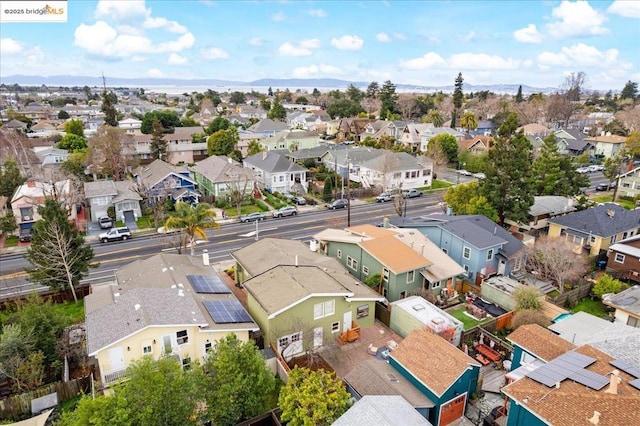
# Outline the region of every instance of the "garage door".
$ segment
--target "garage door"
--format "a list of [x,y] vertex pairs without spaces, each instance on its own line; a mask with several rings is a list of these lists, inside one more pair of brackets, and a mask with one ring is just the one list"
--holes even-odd
[[447,425],[460,418],[464,415],[464,410],[466,398],[466,393],[449,401],[442,405],[440,409],[439,424],[441,426]]

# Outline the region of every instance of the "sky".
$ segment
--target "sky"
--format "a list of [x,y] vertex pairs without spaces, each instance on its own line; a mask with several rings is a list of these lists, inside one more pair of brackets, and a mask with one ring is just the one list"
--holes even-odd
[[521,84],[536,87],[559,87],[568,73],[583,71],[587,76],[586,89],[621,90],[627,81],[640,81],[640,0],[604,1],[376,1],[220,1],[216,0],[108,1],[69,0],[66,23],[44,23],[2,22],[0,29],[0,82],[12,75],[68,75],[145,78],[216,79],[239,81],[251,81],[263,78],[332,78],[355,81],[436,86],[451,85],[460,71],[468,84]]

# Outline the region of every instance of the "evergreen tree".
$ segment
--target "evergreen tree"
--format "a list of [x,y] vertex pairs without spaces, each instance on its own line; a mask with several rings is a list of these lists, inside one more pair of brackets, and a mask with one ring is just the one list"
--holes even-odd
[[396,92],[396,88],[394,84],[389,80],[384,82],[382,87],[379,93],[379,97],[381,102],[380,117],[382,119],[386,119],[389,114],[393,114],[397,113],[397,104],[398,96]]
[[77,300],[75,289],[83,275],[87,273],[89,267],[95,266],[90,263],[94,255],[92,248],[84,244],[84,238],[79,232],[76,226],[69,222],[67,213],[56,198],[47,198],[43,206],[37,209],[42,218],[33,227],[31,245],[27,251],[26,258],[33,264],[34,268],[28,271],[32,280],[55,289],[70,289],[76,302]]
[[102,101],[101,110],[105,115],[104,121],[108,125],[114,127],[118,127],[117,112],[115,105],[117,103],[117,99],[116,95],[112,92],[107,92],[106,87],[102,94]]
[[278,121],[283,121],[286,117],[286,110],[281,104],[278,96],[276,96],[273,101],[270,110],[267,115],[270,119]]
[[323,201],[328,202],[330,202],[332,198],[333,187],[332,182],[332,178],[331,176],[327,176],[324,182],[323,193]]
[[531,143],[522,131],[513,133],[517,127],[518,122],[516,113],[511,113],[507,118],[499,130],[499,136],[494,145],[490,148],[485,172],[486,176],[481,185],[481,192],[498,213],[498,223],[502,226],[507,217],[513,221],[527,222],[530,207],[534,201],[534,192],[532,175],[533,159],[533,149]]
[[368,86],[366,92],[366,97],[370,99],[377,99],[378,96],[380,91],[379,84],[376,82],[371,82]]
[[635,100],[638,96],[638,84],[637,82],[633,82],[629,80],[625,85],[620,95],[620,99],[628,99]]
[[0,196],[6,197],[6,206],[10,208],[10,202],[17,188],[24,183],[26,179],[21,174],[20,170],[16,161],[10,158],[4,161],[4,166],[0,170]]
[[558,151],[556,136],[552,133],[544,139],[540,155],[534,162],[533,171],[536,181],[535,187],[536,195],[557,195],[558,186],[562,181],[563,174],[560,165],[560,155]]
[[522,89],[522,85],[520,85],[518,89],[517,93],[515,97],[515,101],[516,103],[520,103],[523,102],[523,96]]
[[164,138],[164,128],[162,124],[159,120],[154,120],[152,124],[152,133],[150,145],[151,157],[154,159],[166,160],[167,148],[168,142]]

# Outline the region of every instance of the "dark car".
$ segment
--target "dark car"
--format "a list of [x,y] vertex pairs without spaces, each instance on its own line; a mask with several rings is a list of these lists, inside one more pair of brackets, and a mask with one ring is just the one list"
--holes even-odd
[[19,239],[20,242],[30,242],[31,240],[32,232],[32,228],[24,228],[20,230]]
[[596,186],[596,191],[607,191],[611,189],[614,189],[616,185],[615,183],[601,183]]
[[247,222],[251,222],[260,221],[266,220],[267,217],[265,213],[259,212],[255,212],[245,215],[241,216],[239,221],[243,223]]
[[344,208],[348,206],[348,200],[344,199],[338,199],[336,200],[335,200],[326,207],[329,209],[339,209]]
[[291,199],[292,202],[298,205],[306,205],[307,203],[307,202],[305,198],[301,196],[296,196]]

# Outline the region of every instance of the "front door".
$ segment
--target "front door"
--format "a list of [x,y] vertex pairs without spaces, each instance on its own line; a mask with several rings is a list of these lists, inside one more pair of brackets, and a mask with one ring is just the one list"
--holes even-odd
[[505,273],[506,267],[506,263],[505,261],[501,259],[499,263],[498,270],[498,274],[500,275],[504,275]]
[[343,332],[345,332],[352,328],[352,311],[348,311],[343,314]]
[[463,417],[466,399],[466,393],[465,393],[441,405],[440,414],[438,425],[443,426],[447,425]]
[[317,348],[323,345],[323,327],[318,327],[314,329],[314,339],[313,344],[314,348]]
[[126,368],[124,360],[124,355],[122,347],[116,347],[108,350],[108,354],[112,372],[122,370]]

